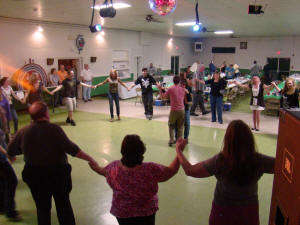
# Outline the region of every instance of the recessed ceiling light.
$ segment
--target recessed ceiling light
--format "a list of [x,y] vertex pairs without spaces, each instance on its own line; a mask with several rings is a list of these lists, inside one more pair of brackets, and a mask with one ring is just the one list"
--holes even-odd
[[[196,24],[196,22],[194,21],[192,22],[179,22],[174,25],[178,26],[192,26]],[[199,24],[201,24],[200,22]]]
[[222,31],[215,31],[214,33],[218,35],[227,34],[233,34],[234,32],[230,30],[226,30]]
[[[126,3],[114,3],[113,6],[116,10],[117,9],[127,8],[131,7],[131,5]],[[100,10],[102,8],[106,8],[106,5],[96,5],[95,8],[96,10]],[[108,4],[108,7],[111,7],[112,5],[113,4]],[[91,8],[93,8],[92,6]]]

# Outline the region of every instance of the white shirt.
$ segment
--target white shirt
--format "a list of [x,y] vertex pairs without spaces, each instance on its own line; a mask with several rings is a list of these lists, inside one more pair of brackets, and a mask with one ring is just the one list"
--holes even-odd
[[11,86],[6,87],[8,88],[1,87],[2,90],[4,94],[7,98],[7,99],[9,102],[9,104],[12,104],[12,94],[13,90]]
[[81,74],[82,79],[85,81],[92,81],[93,76],[91,71],[89,68],[88,70],[84,69],[83,70]]

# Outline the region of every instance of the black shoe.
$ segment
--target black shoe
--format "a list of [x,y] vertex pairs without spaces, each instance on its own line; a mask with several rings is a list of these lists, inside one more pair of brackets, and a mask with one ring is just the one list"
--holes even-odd
[[199,116],[199,115],[195,113],[192,113],[189,115],[194,116]]
[[257,131],[261,131],[259,129],[255,129]]
[[212,111],[206,111],[201,114],[204,115],[205,115],[211,112]]
[[85,103],[89,101],[88,100],[84,100]]
[[251,130],[255,131],[257,129],[255,128],[251,128]]
[[88,99],[88,101],[92,101],[92,99]]
[[70,123],[71,121],[69,118],[69,116],[66,120],[66,123]]
[[70,122],[72,126],[76,126],[76,124],[74,120],[71,120]]
[[18,212],[17,212],[12,216],[7,216],[8,220],[14,222],[19,222],[23,219],[22,218]]
[[223,124],[223,121],[219,121],[219,124]]
[[168,143],[169,147],[172,147],[173,143],[170,142]]

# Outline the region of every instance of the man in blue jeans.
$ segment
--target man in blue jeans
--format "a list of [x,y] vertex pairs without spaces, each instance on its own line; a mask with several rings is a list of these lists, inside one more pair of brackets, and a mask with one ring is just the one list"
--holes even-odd
[[142,98],[144,106],[145,111],[145,115],[147,119],[151,120],[153,116],[153,94],[152,85],[156,85],[157,82],[156,81],[152,76],[148,74],[147,68],[143,68],[142,71],[143,72],[142,76],[139,76],[137,80],[136,80],[134,84],[133,83],[129,89],[129,90],[133,88],[136,85],[140,85],[142,90]]
[[[89,69],[89,65],[88,64],[84,64],[84,68],[81,75],[82,79],[82,82],[88,85],[92,85],[92,80],[93,76],[92,71]],[[91,88],[89,87],[83,86],[83,98],[84,102],[91,101],[92,101],[91,96]]]

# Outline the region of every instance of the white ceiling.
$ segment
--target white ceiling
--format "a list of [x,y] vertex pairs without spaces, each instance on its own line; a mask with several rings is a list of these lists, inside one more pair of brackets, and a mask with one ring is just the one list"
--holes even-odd
[[[233,30],[235,36],[277,36],[300,35],[300,18],[299,14],[300,8],[300,0],[257,0],[257,4],[268,5],[264,15],[248,15],[248,5],[256,0],[200,0],[199,1],[199,11],[200,21],[209,30]],[[154,14],[148,6],[148,0],[114,0],[114,2],[125,2],[131,4],[131,8],[117,10],[117,14],[115,18],[111,19],[105,19],[105,26],[107,27],[167,34],[171,32],[176,36],[198,37],[201,36],[214,36],[214,33],[198,34],[193,33],[191,27],[178,27],[173,25],[178,22],[195,20],[195,9],[194,11],[195,0],[177,0],[177,7],[173,14],[164,17]],[[45,21],[69,23],[74,24],[89,25],[92,11],[91,6],[93,0],[0,0],[0,16]],[[148,14],[153,14],[155,18],[165,22],[163,23],[149,23],[145,22],[144,17]],[[96,19],[100,22],[100,17],[97,10]],[[97,3],[100,4],[105,0],[98,0]]]

